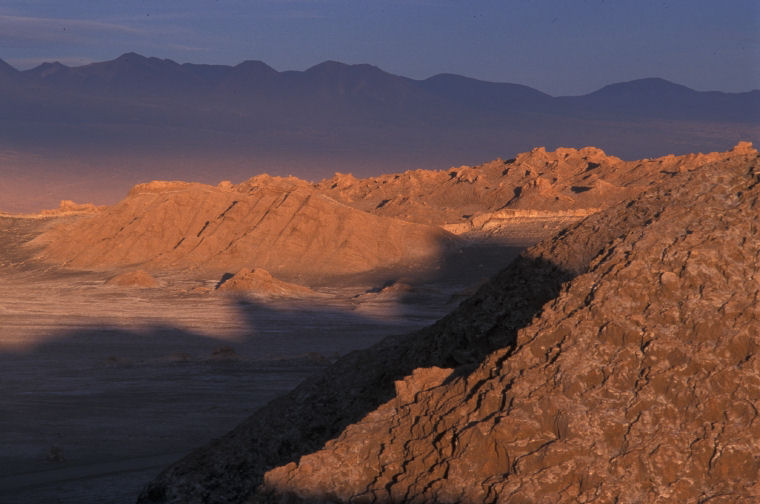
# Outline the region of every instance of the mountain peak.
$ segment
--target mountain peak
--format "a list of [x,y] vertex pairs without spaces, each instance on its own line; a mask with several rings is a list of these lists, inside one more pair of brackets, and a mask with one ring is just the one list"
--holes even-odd
[[132,62],[145,61],[149,59],[149,58],[141,55],[135,52],[127,52],[117,57],[114,61]]
[[129,51],[125,53],[124,53],[115,59],[126,58],[146,58],[146,57],[134,51]]
[[58,61],[55,61],[51,62],[46,62],[42,63],[33,69],[42,69],[46,70],[51,69],[62,69],[69,68],[69,67],[63,64]]
[[145,66],[160,67],[165,66],[178,67],[181,65],[170,59],[163,59],[155,57],[147,57],[134,52],[128,52],[109,62],[104,63],[115,63],[119,65],[130,66]]
[[305,72],[308,73],[320,72],[331,71],[348,68],[350,65],[338,61],[332,60],[327,60],[308,68]]
[[383,70],[376,66],[364,63],[356,64],[349,64],[333,60],[326,60],[305,70],[305,73],[326,73],[350,70],[367,72],[386,73]]
[[260,60],[246,60],[238,64],[233,67],[237,70],[243,70],[247,72],[257,72],[276,73],[277,71],[273,68],[264,62]]
[[631,81],[615,83],[606,86],[591,94],[607,94],[628,93],[634,92],[639,93],[692,93],[695,91],[685,86],[674,83],[665,79],[656,77],[636,79]]
[[31,69],[25,71],[25,73],[29,73],[29,74],[44,78],[64,72],[69,70],[71,68],[57,61],[53,62],[45,62]]

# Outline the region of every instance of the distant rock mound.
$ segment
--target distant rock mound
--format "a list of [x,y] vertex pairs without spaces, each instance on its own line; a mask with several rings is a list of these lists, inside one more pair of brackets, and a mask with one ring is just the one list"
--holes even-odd
[[146,193],[164,193],[180,191],[184,191],[194,186],[202,186],[202,184],[195,184],[190,182],[180,181],[152,181],[150,182],[137,184],[129,191],[128,196],[134,196]]
[[217,273],[249,267],[265,268],[281,278],[312,278],[357,274],[389,268],[435,263],[457,241],[447,230],[470,237],[521,237],[532,243],[591,213],[633,196],[676,173],[690,171],[712,161],[737,158],[754,151],[749,143],[741,143],[730,152],[666,157],[627,162],[591,147],[579,149],[561,148],[551,152],[539,147],[510,160],[498,160],[476,167],[463,166],[445,171],[419,170],[364,179],[342,174],[316,184],[293,177],[256,176],[238,185],[225,181],[216,186],[177,181],[155,181],[135,186],[123,201],[105,210],[64,201],[58,213],[96,213],[55,227],[38,238],[34,244],[44,246],[41,259],[75,268],[103,269],[138,266],[144,269],[197,269]]
[[511,238],[517,241],[526,241],[533,240],[532,244],[538,241],[533,238],[538,235],[550,235],[562,228],[570,225],[589,215],[598,212],[600,208],[586,208],[582,209],[558,210],[534,210],[504,209],[493,212],[486,212],[480,213],[465,221],[441,225],[442,228],[454,234],[472,239]]
[[401,281],[397,281],[383,287],[375,293],[379,296],[377,297],[386,298],[394,298],[400,295],[413,292],[415,290],[413,286],[405,282]]
[[266,270],[259,268],[243,268],[231,277],[223,281],[216,290],[226,292],[243,292],[262,297],[308,297],[318,295],[318,293],[307,287],[292,283],[285,282],[275,278]]
[[14,217],[32,219],[44,219],[54,217],[74,216],[88,214],[93,214],[104,210],[107,206],[97,206],[91,203],[79,203],[69,200],[61,200],[58,208],[50,209],[44,209],[36,213],[19,214],[4,212],[0,212],[0,216],[9,217]]
[[497,160],[474,167],[464,166],[439,171],[418,170],[363,179],[343,174],[322,181],[317,185],[320,190],[339,201],[374,214],[396,217],[415,222],[440,225],[462,223],[474,217],[507,209],[539,211],[595,211],[636,195],[649,186],[674,172],[691,170],[699,166],[728,157],[740,156],[753,147],[747,142],[742,142],[727,153],[693,154],[635,161],[624,161],[597,148],[559,148],[551,152],[542,147],[518,155],[515,159]]
[[388,301],[397,301],[401,298],[416,294],[416,289],[411,285],[402,281],[395,281],[386,284],[381,287],[372,289],[356,296],[352,299],[359,302]]
[[97,206],[91,203],[86,203],[80,204],[70,200],[62,200],[60,203],[59,208],[51,210],[43,210],[40,214],[47,215],[54,215],[80,213],[96,213],[107,207],[103,206]]
[[139,503],[176,502],[408,502],[431,503],[530,502],[756,502],[760,496],[760,446],[757,413],[760,409],[760,263],[760,236],[755,219],[760,211],[760,159],[753,149],[686,171],[673,170],[638,197],[595,214],[529,250],[438,323],[413,335],[387,338],[370,349],[348,355],[311,380],[263,408],[229,434],[165,470],[141,495]]
[[150,274],[142,270],[135,270],[137,271],[124,272],[112,277],[106,281],[106,285],[125,287],[133,287],[152,288],[158,286],[158,281]]
[[457,238],[438,228],[372,215],[337,202],[315,190],[308,182],[292,177],[284,178],[261,175],[235,186],[223,183],[216,187],[197,183],[173,182],[153,182],[136,186],[121,202],[97,214],[55,227],[35,240],[35,244],[43,245],[42,259],[71,267],[97,269],[138,265],[144,269],[198,269],[219,273],[249,267],[264,268],[278,275],[307,276],[354,274],[387,267],[436,261],[449,247],[458,245]]

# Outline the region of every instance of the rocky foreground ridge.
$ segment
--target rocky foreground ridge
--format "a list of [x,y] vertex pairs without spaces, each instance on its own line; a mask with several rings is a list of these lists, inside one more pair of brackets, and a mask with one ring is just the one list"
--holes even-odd
[[756,502],[760,497],[760,339],[760,236],[757,223],[760,210],[760,156],[747,145],[689,170],[662,173],[658,182],[632,200],[613,205],[527,251],[448,316],[432,326],[412,335],[387,338],[369,350],[353,353],[282,398],[267,405],[226,436],[165,470],[142,494],[138,502],[228,503],[237,502],[623,502]]

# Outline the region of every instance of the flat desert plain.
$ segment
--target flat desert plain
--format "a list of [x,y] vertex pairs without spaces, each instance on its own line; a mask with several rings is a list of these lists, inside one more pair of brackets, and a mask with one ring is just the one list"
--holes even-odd
[[407,283],[380,278],[357,278],[341,285],[315,287],[315,296],[300,299],[266,298],[214,291],[221,278],[154,273],[157,285],[151,288],[109,285],[114,272],[96,272],[67,269],[39,262],[27,242],[49,227],[77,217],[30,218],[0,217],[0,413],[0,501],[4,504],[40,502],[72,502],[133,503],[140,490],[160,469],[197,447],[225,433],[265,403],[291,389],[341,355],[367,347],[387,335],[405,333],[431,323],[458,304],[470,288],[510,261],[520,251],[520,246],[501,245],[465,247],[459,257],[444,264],[444,272]]

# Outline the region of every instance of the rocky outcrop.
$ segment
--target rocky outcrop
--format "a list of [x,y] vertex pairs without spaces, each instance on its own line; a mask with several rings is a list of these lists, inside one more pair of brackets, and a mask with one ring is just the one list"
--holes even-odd
[[417,294],[415,287],[403,281],[394,281],[396,282],[389,283],[381,287],[371,289],[361,294],[354,296],[354,300],[358,302],[389,301],[397,301],[401,298]]
[[388,338],[367,351],[355,352],[256,413],[228,435],[170,467],[144,490],[139,502],[367,502],[633,502],[680,501],[753,502],[760,494],[757,484],[760,461],[757,412],[760,407],[759,305],[760,293],[760,238],[755,222],[760,206],[758,153],[750,149],[686,171],[661,174],[662,182],[633,200],[592,215],[552,239],[531,248],[442,321],[415,334]]
[[514,346],[493,351],[472,373],[408,392],[417,383],[419,371],[407,379],[392,399],[343,432],[317,452],[266,473],[264,487],[268,502],[415,502],[448,503],[515,502],[756,502],[760,497],[760,237],[756,224],[760,209],[759,161],[731,167],[721,162],[680,177],[606,213],[608,218],[625,221],[629,215],[644,212],[652,216],[612,240],[591,262],[587,271],[570,282],[529,326],[519,331]]
[[599,208],[587,208],[583,209],[557,210],[526,210],[504,209],[494,212],[486,212],[480,213],[462,222],[441,225],[444,230],[471,240],[490,240],[514,237],[515,241],[529,240],[537,233],[551,235],[550,227],[555,228],[566,227],[600,210]]
[[685,172],[664,174],[665,181],[634,199],[592,216],[526,252],[442,321],[413,335],[388,338],[367,351],[352,353],[286,396],[270,403],[225,437],[172,466],[146,488],[139,502],[380,502],[628,502],[684,501],[751,502],[758,497],[760,381],[759,376],[760,238],[755,222],[760,206],[758,153],[751,150]]
[[219,274],[252,266],[290,277],[314,277],[360,273],[394,266],[436,262],[449,248],[457,246],[458,240],[439,228],[372,215],[337,202],[319,193],[306,182],[295,178],[259,176],[237,185],[223,184],[217,186],[180,182],[154,182],[136,186],[123,201],[97,214],[55,227],[37,238],[33,244],[44,246],[41,259],[75,268],[106,269],[138,265],[145,270],[202,270]]
[[123,287],[131,287],[150,288],[157,287],[159,284],[157,280],[150,274],[142,270],[137,270],[118,274],[108,279],[105,283],[107,285]]
[[86,214],[96,213],[105,209],[105,206],[97,206],[91,203],[79,203],[69,200],[61,200],[58,209],[41,210],[40,215],[45,216],[59,216],[63,215]]
[[561,148],[551,152],[539,147],[510,160],[498,160],[475,167],[465,166],[444,171],[418,170],[366,179],[341,174],[315,185],[294,177],[257,176],[237,185],[225,181],[216,186],[177,181],[156,181],[135,186],[124,201],[103,210],[64,202],[61,213],[96,212],[48,230],[32,244],[44,247],[40,259],[72,267],[104,270],[125,267],[152,270],[199,270],[218,274],[246,267],[264,268],[282,278],[314,283],[324,278],[403,268],[409,271],[427,265],[433,269],[458,241],[444,229],[464,234],[468,238],[506,238],[516,242],[533,242],[598,210],[634,196],[662,179],[718,160],[739,158],[752,147],[744,142],[729,152],[666,157],[627,162],[591,147],[579,149]]
[[243,268],[232,276],[223,280],[217,288],[218,291],[227,292],[247,293],[259,297],[271,298],[274,297],[310,297],[319,295],[318,293],[307,287],[293,283],[285,282],[273,277],[268,271],[260,268]]
[[106,206],[97,206],[91,203],[79,203],[69,200],[61,200],[58,207],[54,209],[44,209],[36,213],[26,214],[16,214],[0,212],[0,217],[35,219],[45,219],[92,214],[97,213],[107,208]]
[[510,344],[514,339],[516,329],[527,324],[544,303],[556,296],[563,281],[571,277],[569,273],[535,256],[523,255],[454,312],[434,325],[415,334],[389,337],[369,349],[350,353],[331,366],[322,374],[306,381],[290,393],[273,401],[250,417],[229,434],[198,450],[167,469],[145,488],[138,501],[142,503],[237,503],[254,494],[267,470],[297,460],[303,455],[317,450],[348,426],[393,397],[396,383],[419,367],[466,368],[475,364],[491,349]]
[[628,161],[608,155],[598,148],[559,148],[554,151],[539,147],[508,160],[497,160],[477,166],[462,166],[440,171],[418,170],[363,179],[358,179],[350,175],[338,174],[319,183],[318,188],[326,194],[349,205],[379,215],[392,216],[411,221],[438,225],[464,223],[505,209],[554,212],[563,211],[594,211],[633,197],[665,176],[733,156],[740,157],[752,144],[742,142],[728,153],[694,154]]

